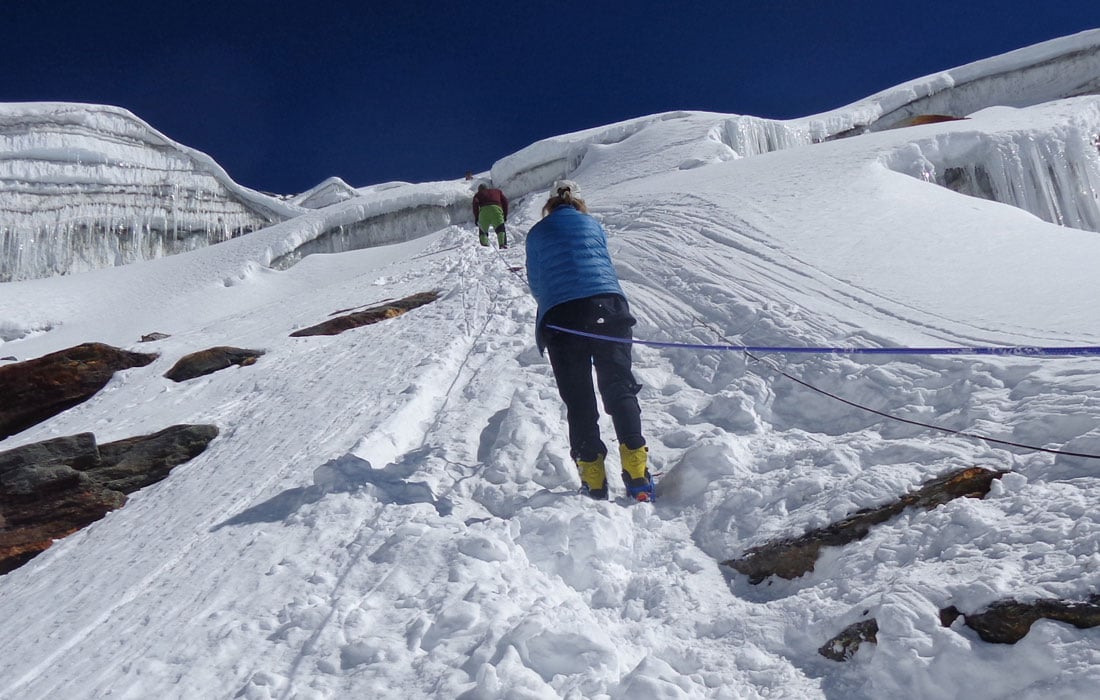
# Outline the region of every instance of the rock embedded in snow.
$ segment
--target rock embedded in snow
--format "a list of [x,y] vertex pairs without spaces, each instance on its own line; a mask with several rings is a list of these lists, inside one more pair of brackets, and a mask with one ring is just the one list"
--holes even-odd
[[341,316],[319,324],[291,333],[291,337],[300,337],[318,335],[335,335],[351,329],[375,323],[402,315],[406,312],[437,300],[440,295],[438,291],[431,291],[414,294],[398,300]]
[[176,425],[153,434],[97,445],[93,433],[86,433],[34,443],[0,453],[0,575],[22,565],[51,545],[53,541],[86,526],[125,504],[128,494],[164,479],[172,469],[203,452],[219,431],[214,425]]
[[4,396],[4,404],[0,409],[0,440],[15,434],[85,401],[101,389],[118,370],[149,365],[158,355],[131,352],[100,343],[87,343],[27,361],[0,367],[0,396]]
[[189,354],[180,359],[164,376],[176,382],[180,382],[207,375],[234,365],[243,366],[254,364],[259,357],[266,354],[261,350],[244,349],[226,346],[219,346]]
[[1041,619],[1047,619],[1068,623],[1080,629],[1100,626],[1100,595],[1093,595],[1085,602],[1053,599],[1041,599],[1030,602],[1007,600],[994,602],[981,612],[965,615],[953,606],[941,610],[941,622],[948,627],[960,616],[964,616],[965,624],[976,632],[982,640],[992,643],[1014,644],[1026,636],[1034,623]]
[[773,575],[788,579],[794,579],[813,571],[821,549],[827,546],[840,546],[865,538],[872,526],[886,521],[910,507],[930,509],[959,497],[981,497],[988,493],[993,481],[1005,473],[974,467],[947,474],[929,482],[916,491],[905,495],[893,502],[877,508],[863,510],[845,519],[795,538],[787,539],[748,549],[743,556],[723,563],[748,576],[751,583],[756,584]]

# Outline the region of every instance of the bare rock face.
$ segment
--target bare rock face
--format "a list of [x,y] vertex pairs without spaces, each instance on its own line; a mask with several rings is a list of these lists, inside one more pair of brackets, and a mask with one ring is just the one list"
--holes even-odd
[[265,353],[261,350],[244,349],[225,346],[218,346],[186,355],[177,362],[164,376],[174,381],[179,382],[206,375],[235,365],[240,366],[247,366],[255,363],[257,359]]
[[963,616],[966,625],[977,632],[980,638],[989,643],[1013,644],[1026,636],[1034,623],[1040,619],[1048,619],[1068,623],[1080,629],[1090,628],[1100,625],[1100,595],[1094,595],[1084,602],[1053,599],[1040,599],[1027,603],[1010,599],[996,602],[990,605],[982,612],[965,615],[953,606],[940,611],[940,618],[944,626],[950,626],[959,616]]
[[721,562],[748,576],[751,583],[758,584],[773,574],[788,579],[795,579],[813,570],[821,549],[826,546],[840,546],[865,538],[872,526],[890,519],[910,507],[930,509],[959,497],[982,497],[987,493],[993,480],[999,478],[1003,473],[975,467],[954,472],[929,482],[916,491],[905,495],[893,502],[878,508],[863,510],[845,519],[801,536],[748,549],[742,558]]
[[128,494],[165,478],[172,468],[200,454],[219,432],[213,425],[178,425],[153,434],[97,445],[93,434],[85,433],[36,443],[0,453],[0,575],[13,570],[49,547],[54,540],[72,533],[124,505]]
[[26,429],[85,401],[101,389],[117,371],[146,365],[156,359],[157,355],[131,352],[100,343],[87,343],[34,359],[0,367],[0,396],[5,397],[0,409],[0,440]]
[[291,337],[299,337],[321,335],[335,335],[351,329],[375,323],[402,315],[408,311],[435,301],[440,297],[439,293],[435,291],[418,293],[404,298],[338,317],[322,323],[290,333]]

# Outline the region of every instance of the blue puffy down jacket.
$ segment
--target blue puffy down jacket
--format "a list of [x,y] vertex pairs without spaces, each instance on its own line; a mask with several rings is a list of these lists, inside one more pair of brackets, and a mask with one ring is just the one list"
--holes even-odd
[[537,303],[536,340],[541,352],[544,346],[542,327],[547,312],[561,303],[603,294],[616,294],[625,298],[608,251],[606,233],[597,220],[565,204],[555,209],[530,229],[526,241],[526,261],[528,282]]

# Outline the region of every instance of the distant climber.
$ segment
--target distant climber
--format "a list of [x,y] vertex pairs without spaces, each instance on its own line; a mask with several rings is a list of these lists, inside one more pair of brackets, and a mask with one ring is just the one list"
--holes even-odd
[[623,480],[629,497],[641,501],[653,500],[654,484],[647,463],[648,450],[641,428],[641,413],[637,397],[641,387],[632,374],[632,347],[631,343],[589,338],[548,327],[552,326],[629,340],[635,323],[609,254],[606,233],[601,224],[589,215],[576,183],[568,180],[557,181],[542,211],[543,218],[530,229],[526,241],[526,261],[529,285],[537,303],[536,340],[540,351],[547,350],[560,395],[566,406],[571,454],[579,470],[583,493],[595,499],[608,499],[605,463],[607,448],[601,439],[598,424],[599,416],[593,380],[593,366],[605,410],[611,417],[619,444]]
[[494,229],[497,236],[499,249],[507,249],[506,224],[508,213],[508,200],[502,191],[482,183],[473,198],[473,215],[479,230],[479,241],[482,246],[489,246],[488,231]]

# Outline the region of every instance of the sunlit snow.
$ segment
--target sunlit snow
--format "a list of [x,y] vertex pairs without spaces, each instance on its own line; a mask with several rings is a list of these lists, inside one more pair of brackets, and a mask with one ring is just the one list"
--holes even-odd
[[[89,340],[160,353],[157,362],[120,373],[95,398],[0,443],[2,449],[89,430],[103,443],[184,423],[213,423],[222,430],[208,450],[117,510],[0,579],[0,699],[29,698],[1076,698],[1093,696],[1100,681],[1100,631],[1040,620],[1017,645],[988,645],[960,621],[942,627],[937,611],[949,605],[970,613],[1002,598],[1086,600],[1100,586],[1100,461],[1001,446],[896,422],[836,401],[785,378],[780,371],[879,412],[1038,447],[1100,455],[1100,358],[779,355],[757,363],[740,353],[635,347],[643,419],[659,481],[656,504],[596,503],[580,497],[551,368],[534,346],[535,306],[523,282],[523,237],[538,218],[550,179],[566,174],[579,183],[609,235],[611,251],[645,340],[804,346],[1100,345],[1100,234],[1096,233],[1100,96],[1062,98],[1081,76],[1046,60],[1100,45],[1099,31],[982,62],[988,83],[969,66],[915,83],[938,86],[951,74],[994,89],[962,120],[830,139],[893,99],[889,91],[839,112],[799,120],[809,137],[742,154],[732,136],[748,117],[679,111],[549,139],[500,160],[487,175],[513,196],[510,249],[481,248],[464,214],[476,180],[346,190],[263,230],[178,255],[87,272],[0,284],[0,355],[27,359]],[[962,499],[884,522],[858,543],[828,549],[811,574],[755,584],[719,563],[776,538],[795,536],[902,495],[935,476],[974,465],[1010,471],[984,499]],[[401,317],[334,336],[288,337],[336,311],[429,290],[443,297]],[[161,376],[183,354],[217,345],[263,348],[259,362],[178,384]],[[878,635],[846,663],[826,660],[817,649],[850,624],[873,616]],[[990,108],[1038,70],[1051,85],[1031,103]],[[969,173],[975,192],[945,187],[951,169]],[[138,345],[153,330],[171,337]]]

